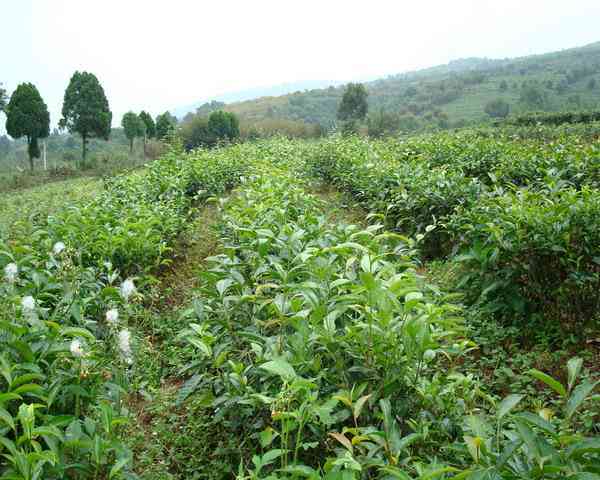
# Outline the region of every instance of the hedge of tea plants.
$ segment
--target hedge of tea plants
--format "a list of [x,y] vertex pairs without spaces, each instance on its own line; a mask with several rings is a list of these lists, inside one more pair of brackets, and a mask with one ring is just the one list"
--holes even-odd
[[373,141],[357,138],[331,138],[316,145],[308,157],[308,168],[318,176],[355,196],[369,210],[383,214],[388,227],[422,239],[421,250],[426,258],[447,257],[459,253],[470,253],[463,257],[467,282],[475,296],[489,298],[506,310],[523,313],[554,311],[554,318],[587,321],[597,315],[600,298],[600,224],[597,207],[600,195],[600,143],[587,141],[577,136],[566,136],[551,142],[532,140],[517,141],[501,134],[494,138],[466,132],[419,137],[405,141]]
[[[195,397],[196,415],[204,416],[203,432],[196,432],[206,451],[204,474],[209,478],[347,480],[368,479],[596,478],[600,473],[600,444],[583,424],[578,411],[590,402],[597,384],[580,378],[583,363],[577,358],[568,363],[568,384],[563,384],[540,371],[530,370],[531,379],[545,383],[561,396],[553,407],[541,405],[535,414],[522,408],[524,395],[513,394],[500,401],[489,396],[474,377],[460,373],[460,358],[470,350],[458,309],[418,274],[414,242],[377,224],[365,228],[332,220],[328,207],[307,191],[301,179],[289,173],[289,162],[282,173],[273,163],[243,186],[225,206],[219,232],[222,253],[208,259],[199,294],[188,314],[194,317],[188,330],[180,334],[196,348],[196,358],[185,367],[193,374],[180,390],[179,401]],[[305,144],[298,151],[300,156],[307,154]]]
[[173,242],[184,227],[195,205],[234,186],[247,171],[247,161],[232,148],[225,154],[219,151],[186,155],[175,150],[144,171],[107,180],[103,191],[89,200],[55,212],[46,220],[37,218],[29,227],[9,232],[0,242],[0,478],[25,480],[76,478],[83,479],[132,478],[131,454],[120,439],[120,425],[126,421],[123,396],[127,393],[129,378],[135,366],[133,339],[127,324],[139,295],[132,274],[140,275],[167,260]]

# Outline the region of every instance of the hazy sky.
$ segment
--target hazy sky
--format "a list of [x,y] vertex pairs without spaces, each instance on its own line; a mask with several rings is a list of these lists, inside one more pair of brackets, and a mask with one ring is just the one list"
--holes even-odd
[[509,57],[559,50],[600,40],[600,0],[422,0],[418,1],[286,0],[117,0],[0,0],[0,80],[10,93],[20,82],[29,81],[35,83],[49,106],[53,125],[58,122],[64,90],[74,70],[85,70],[95,73],[105,89],[117,125],[125,111],[146,109],[154,114],[201,99],[232,91],[304,80],[349,80],[386,75],[447,62],[453,59],[472,56]]

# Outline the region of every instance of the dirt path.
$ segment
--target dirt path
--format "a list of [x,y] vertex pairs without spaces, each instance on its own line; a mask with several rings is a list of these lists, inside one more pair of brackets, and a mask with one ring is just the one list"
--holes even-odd
[[187,376],[183,369],[191,354],[191,350],[176,337],[187,324],[185,309],[192,302],[194,290],[199,286],[199,273],[204,267],[205,259],[217,252],[218,241],[214,228],[220,217],[220,211],[215,204],[201,208],[189,228],[180,238],[173,253],[172,262],[156,276],[157,282],[147,297],[144,311],[136,323],[143,338],[140,345],[132,391],[139,392],[129,397],[128,404],[133,420],[126,434],[126,440],[134,453],[136,469],[141,478],[151,480],[165,480],[179,478],[189,478],[184,471],[189,455],[194,455],[191,445],[186,445],[186,429],[193,425],[193,408],[187,405],[177,406],[177,395]]

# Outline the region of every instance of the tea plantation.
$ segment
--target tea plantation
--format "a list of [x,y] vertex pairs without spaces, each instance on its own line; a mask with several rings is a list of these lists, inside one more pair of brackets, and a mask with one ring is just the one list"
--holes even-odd
[[0,479],[21,479],[357,479],[600,479],[600,142],[587,125],[578,129],[519,127],[431,134],[400,140],[334,136],[312,141],[275,138],[185,153],[178,145],[143,169],[100,181],[77,180],[1,198],[0,232]]

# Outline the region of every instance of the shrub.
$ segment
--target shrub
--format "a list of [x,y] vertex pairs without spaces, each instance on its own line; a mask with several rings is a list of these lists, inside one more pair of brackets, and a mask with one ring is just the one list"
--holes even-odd
[[468,288],[491,300],[496,310],[526,315],[537,312],[567,323],[590,321],[600,309],[600,258],[597,253],[600,242],[600,191],[585,187],[578,191],[571,188],[555,191],[533,191],[527,189],[501,195],[490,195],[482,198],[469,209],[459,209],[450,220],[450,228],[465,253],[459,257],[468,272],[463,281]]

